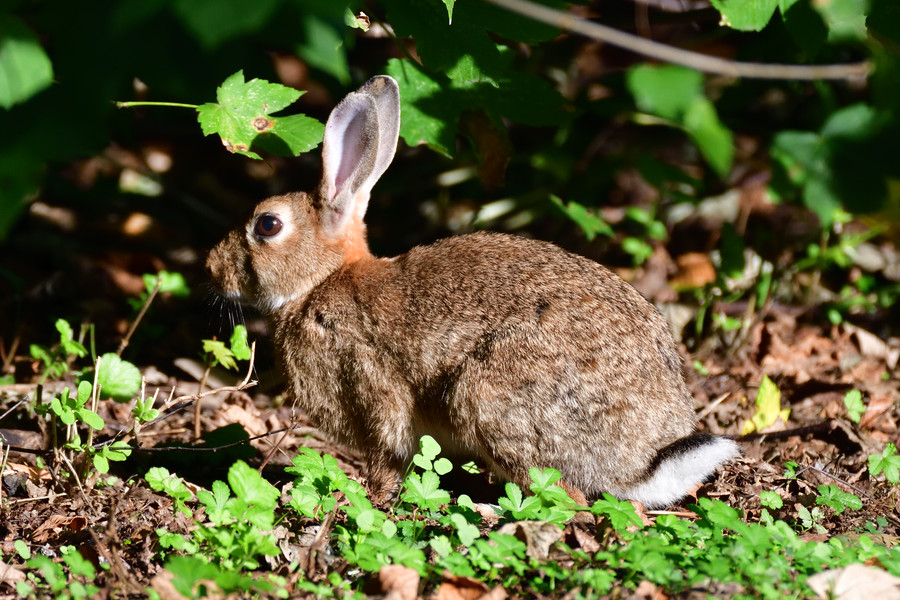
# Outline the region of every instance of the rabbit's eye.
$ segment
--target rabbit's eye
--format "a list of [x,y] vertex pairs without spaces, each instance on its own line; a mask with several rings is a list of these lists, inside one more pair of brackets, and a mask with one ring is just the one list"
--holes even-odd
[[271,237],[277,234],[282,230],[283,223],[276,215],[266,213],[260,216],[257,220],[254,230],[257,235],[263,237]]

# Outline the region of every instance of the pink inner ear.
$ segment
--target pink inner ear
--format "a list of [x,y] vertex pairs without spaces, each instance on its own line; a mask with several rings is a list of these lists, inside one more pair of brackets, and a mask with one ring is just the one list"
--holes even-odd
[[334,180],[329,182],[329,195],[332,200],[338,195],[353,176],[362,159],[363,149],[363,138],[365,123],[365,112],[357,112],[347,125],[341,135],[329,140],[332,144],[329,158],[331,163],[327,172],[334,173]]

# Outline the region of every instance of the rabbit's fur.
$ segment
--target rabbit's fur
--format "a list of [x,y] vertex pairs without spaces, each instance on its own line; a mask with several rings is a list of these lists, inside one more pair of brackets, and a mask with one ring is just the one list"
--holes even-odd
[[226,297],[258,306],[269,315],[294,402],[328,434],[366,453],[369,485],[378,500],[390,498],[423,433],[434,436],[448,454],[478,459],[495,473],[528,489],[530,467],[554,467],[562,472],[564,486],[580,500],[607,492],[657,508],[677,501],[738,450],[725,438],[695,434],[691,396],[683,379],[682,362],[662,315],[631,286],[598,264],[547,243],[504,234],[478,233],[449,238],[393,258],[374,258],[367,248],[363,218],[371,189],[394,155],[399,129],[399,92],[393,78],[377,76],[342,101],[328,119],[323,146],[323,180],[316,192],[272,197],[258,205],[246,226],[230,233],[211,253],[206,266]]

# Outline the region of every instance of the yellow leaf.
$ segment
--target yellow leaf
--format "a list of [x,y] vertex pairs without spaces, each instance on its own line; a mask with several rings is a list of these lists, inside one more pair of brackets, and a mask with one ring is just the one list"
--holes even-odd
[[742,428],[742,435],[762,430],[771,426],[780,418],[786,423],[790,413],[790,408],[780,409],[781,394],[777,387],[768,377],[764,376],[759,388],[756,400],[756,411],[751,420],[745,422]]

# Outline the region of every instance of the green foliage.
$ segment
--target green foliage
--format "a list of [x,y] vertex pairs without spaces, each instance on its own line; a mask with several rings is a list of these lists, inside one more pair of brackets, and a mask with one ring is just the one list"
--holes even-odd
[[221,596],[270,594],[274,597],[287,598],[285,588],[286,582],[283,577],[269,574],[263,578],[223,567],[207,560],[201,556],[174,556],[165,562],[165,568],[173,575],[172,584],[179,593],[188,598],[205,598]]
[[783,501],[781,497],[777,492],[769,490],[765,490],[759,493],[762,506],[773,509],[779,509],[783,507]]
[[237,360],[249,360],[251,357],[251,351],[248,343],[246,327],[243,325],[236,325],[229,341],[229,347],[223,341],[215,340],[202,340],[203,352],[208,354],[207,360],[212,366],[219,365],[228,369],[238,369]]
[[[712,581],[742,586],[750,597],[777,597],[787,591],[803,595],[805,577],[823,570],[873,558],[891,570],[900,569],[900,552],[874,544],[864,533],[854,545],[834,539],[824,543],[802,541],[792,526],[765,513],[761,523],[747,523],[739,511],[722,502],[703,498],[693,508],[699,518],[694,522],[669,515],[658,515],[654,524],[645,527],[631,503],[606,495],[589,509],[608,524],[601,551],[593,555],[571,550],[559,541],[554,547],[567,555],[566,560],[544,559],[532,555],[527,544],[511,534],[482,530],[483,522],[468,497],[434,503],[412,496],[400,500],[388,514],[372,506],[360,485],[349,480],[333,458],[306,448],[297,455],[288,471],[295,476],[289,506],[304,518],[319,522],[326,514],[342,511],[347,519],[334,519],[333,552],[361,571],[348,579],[333,571],[326,580],[298,584],[299,588],[323,598],[343,595],[362,586],[367,573],[376,573],[386,564],[400,564],[412,568],[428,581],[438,580],[445,572],[499,583],[516,595],[547,595],[580,588],[585,595],[608,594],[614,585],[632,588],[646,579],[675,594]],[[196,496],[205,509],[207,522],[196,521],[196,530],[188,537],[160,531],[160,544],[170,551],[192,554],[189,558],[173,554],[166,563],[178,590],[192,598],[216,588],[222,591],[251,591],[286,592],[275,580],[257,580],[258,588],[239,570],[226,578],[227,565],[253,564],[257,556],[277,552],[277,547],[265,547],[266,533],[280,517],[279,493],[242,462],[229,471],[230,488],[221,481]],[[567,511],[570,519],[577,508],[555,483],[560,479],[557,471],[531,469],[533,496],[524,496],[518,486],[508,485],[505,496],[498,501],[508,520],[555,518],[554,512]],[[421,480],[439,464],[436,441],[421,439],[417,469],[406,477],[405,490],[415,475]],[[820,486],[820,504],[827,504],[836,512],[857,506],[859,499],[832,486]],[[798,504],[798,528],[824,532],[825,513],[817,506],[810,510]],[[777,510],[784,506],[778,493],[768,490],[759,496],[765,506]],[[166,471],[148,473],[148,481],[156,490],[171,480]],[[182,499],[190,497],[176,485],[168,485]]]
[[554,205],[560,209],[565,215],[579,226],[588,241],[594,240],[597,235],[612,236],[614,232],[612,228],[594,211],[576,202],[570,202],[566,203],[556,196],[552,194],[550,198]]
[[317,146],[322,138],[324,126],[315,119],[302,115],[283,116],[275,117],[273,113],[279,112],[297,100],[304,92],[256,78],[245,83],[243,71],[239,71],[224,81],[217,91],[217,103],[207,103],[197,107],[198,119],[204,135],[217,134],[228,151],[242,154],[258,160],[262,157],[249,149],[255,146],[281,156],[296,156]]
[[186,507],[185,502],[189,500],[192,496],[182,480],[162,467],[151,467],[144,477],[152,489],[165,492],[173,501],[176,509],[187,515],[191,514],[190,510]]
[[827,505],[832,508],[835,514],[841,514],[848,508],[858,510],[863,507],[861,500],[855,495],[844,492],[834,485],[821,485],[817,488],[820,495],[816,498],[817,505]]
[[629,89],[639,109],[663,119],[670,124],[683,128],[691,137],[706,159],[719,175],[724,178],[731,169],[734,153],[732,133],[720,122],[714,106],[704,93],[702,73],[682,67],[639,65],[629,71],[627,80]]
[[886,480],[895,486],[900,482],[900,455],[897,454],[897,450],[895,444],[891,443],[887,443],[881,455],[870,455],[868,459],[870,475],[875,476],[883,472]]
[[19,19],[5,15],[0,22],[0,108],[9,109],[14,105],[25,101],[51,84],[53,80],[53,68],[49,58],[41,46],[37,36]]
[[105,353],[99,359],[97,377],[97,381],[104,397],[109,397],[118,402],[128,402],[136,395],[140,388],[142,378],[139,369],[131,363],[121,359],[116,353]]
[[849,419],[855,423],[859,423],[866,410],[866,408],[862,400],[862,396],[860,390],[849,390],[844,397],[844,403]]
[[[883,152],[885,143],[883,135],[888,115],[874,107],[864,104],[855,104],[839,110],[830,115],[817,133],[806,131],[782,131],[774,137],[771,154],[784,171],[785,178],[795,188],[799,188],[804,204],[817,214],[824,228],[829,228],[839,217],[840,211],[869,212],[882,207],[888,198]],[[785,186],[780,194],[787,195],[791,193]]]
[[64,546],[60,548],[62,556],[62,562],[58,563],[43,554],[38,554],[26,561],[26,566],[40,572],[42,577],[38,577],[34,572],[29,573],[29,582],[21,581],[17,584],[17,591],[20,596],[31,597],[38,591],[44,594],[48,592],[57,600],[85,600],[96,597],[100,593],[100,588],[92,583],[96,576],[96,571],[92,563],[86,559],[72,546]]
[[40,360],[44,365],[44,370],[41,379],[41,383],[48,377],[59,377],[68,372],[71,361],[77,358],[86,356],[87,351],[81,343],[74,340],[73,330],[68,322],[63,319],[57,319],[55,326],[60,336],[60,343],[49,349],[36,344],[30,345],[30,355],[36,360]]

